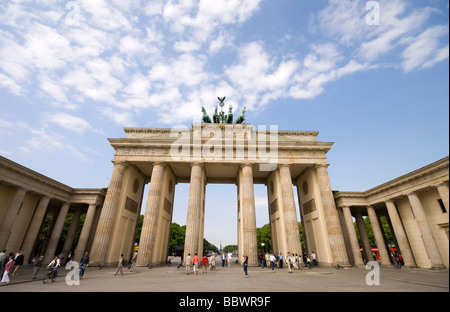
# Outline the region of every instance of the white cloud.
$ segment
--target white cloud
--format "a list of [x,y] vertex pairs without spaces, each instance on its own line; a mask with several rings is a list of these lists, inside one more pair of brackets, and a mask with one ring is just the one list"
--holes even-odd
[[225,67],[225,74],[229,80],[238,90],[245,100],[245,105],[250,109],[265,105],[268,98],[275,99],[281,96],[284,89],[288,87],[290,79],[300,64],[295,60],[280,61],[277,66],[274,58],[266,51],[261,43],[257,42],[252,42],[239,49],[238,56],[238,63],[229,67]]
[[[411,9],[410,3],[403,0],[378,0],[380,25],[367,25],[366,16],[369,12],[365,5],[368,1],[358,0],[331,0],[327,6],[317,14],[314,32],[318,29],[331,40],[346,47],[355,47],[355,56],[362,62],[378,62],[381,57],[388,55],[397,48],[411,42],[410,38],[417,37],[413,46],[409,46],[399,55],[402,59],[404,71],[408,71],[420,65],[415,63],[427,64],[428,59],[446,59],[438,38],[443,36],[441,29],[445,26],[448,30],[448,24],[431,27],[434,31],[425,31],[422,35],[418,34],[433,13],[438,13],[437,9],[428,6]],[[420,45],[421,52],[417,49]],[[435,52],[439,50],[443,53]]]
[[[0,18],[7,27],[0,29],[0,86],[11,93],[32,99],[36,96],[44,98],[49,105],[70,110],[75,113],[79,109],[100,112],[102,116],[122,125],[135,124],[143,111],[150,110],[155,121],[170,123],[188,121],[199,116],[200,107],[205,106],[210,112],[217,102],[215,97],[226,95],[235,112],[245,104],[250,111],[262,107],[276,100],[287,97],[298,99],[312,98],[324,92],[327,83],[350,74],[376,67],[382,62],[387,62],[383,57],[397,52],[395,65],[400,63],[405,71],[427,68],[448,58],[448,42],[442,43],[449,30],[444,31],[445,25],[430,24],[431,16],[436,10],[429,7],[420,7],[413,10],[405,0],[380,0],[381,25],[369,25],[365,23],[366,1],[331,0],[314,17],[315,32],[321,37],[314,37],[309,46],[302,45],[302,51],[278,52],[297,39],[289,33],[275,43],[263,41],[255,37],[248,41],[242,40],[236,30],[260,10],[260,0],[219,0],[153,1],[145,4],[140,1],[77,1],[80,9],[78,25],[68,25],[65,21],[68,11],[64,3],[48,0],[35,7],[31,1],[0,3]],[[306,33],[301,43],[306,43]],[[225,49],[226,53],[218,54]]]
[[167,63],[160,63],[156,65],[150,70],[149,75],[150,80],[163,83],[165,86],[170,87],[181,85],[188,86],[194,86],[198,85],[206,79],[208,75],[204,67],[206,62],[205,58],[201,55],[197,56],[187,53],[185,53],[174,59],[169,60]]
[[66,96],[65,91],[62,86],[57,83],[46,76],[42,76],[40,79],[40,86],[41,90],[47,94],[57,102],[55,103],[66,103],[69,101],[68,100]]
[[12,93],[16,95],[21,95],[23,91],[22,90],[21,86],[16,83],[15,80],[1,73],[0,74],[0,86],[1,86],[7,89]]
[[82,135],[85,131],[90,129],[91,127],[89,123],[83,119],[69,114],[63,113],[45,113],[44,115],[46,122],[53,123],[58,125],[69,130],[74,131]]
[[98,0],[94,1],[88,0],[77,0],[80,4],[80,23],[88,23],[100,29],[111,31],[114,30],[131,30],[133,27],[128,18],[122,14],[120,10],[110,3],[104,0]]
[[259,10],[259,4],[262,0],[217,0],[213,1],[205,0],[199,0],[197,5],[197,1],[168,1],[162,10],[164,19],[170,26],[173,31],[177,33],[181,33],[188,30],[192,36],[200,40],[206,41],[218,26],[238,23],[242,23],[251,17],[255,12]]
[[174,49],[179,52],[188,53],[200,50],[201,48],[201,44],[193,41],[176,41],[174,45]]
[[64,152],[71,156],[76,158],[81,161],[89,161],[90,159],[87,154],[82,153],[79,149],[68,143],[68,138],[59,133],[48,129],[47,127],[35,128],[22,121],[17,122],[18,127],[25,130],[29,132],[28,138],[24,145],[19,146],[18,149],[25,153],[31,153],[35,150],[57,153],[55,152]]
[[415,38],[411,39],[411,42],[406,49],[402,52],[402,56],[404,59],[402,65],[405,71],[409,71],[421,67],[428,67],[438,62],[448,58],[448,46],[440,49],[438,49],[439,42],[439,38],[449,33],[448,26],[440,25],[428,28],[418,36]]

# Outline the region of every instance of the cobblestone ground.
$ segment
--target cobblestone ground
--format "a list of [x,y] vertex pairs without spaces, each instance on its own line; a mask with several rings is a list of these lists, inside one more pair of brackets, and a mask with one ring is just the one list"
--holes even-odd
[[215,271],[209,271],[205,274],[185,275],[185,267],[179,267],[176,263],[169,266],[162,266],[151,268],[137,268],[134,273],[124,269],[124,274],[115,276],[116,268],[106,268],[88,267],[84,277],[75,286],[70,269],[60,268],[57,280],[43,285],[42,279],[46,272],[43,267],[35,281],[31,279],[33,268],[23,267],[18,276],[11,276],[11,282],[0,287],[0,297],[5,310],[30,303],[51,308],[71,308],[108,309],[121,310],[136,307],[148,309],[159,307],[169,311],[223,311],[255,309],[267,311],[278,311],[285,306],[302,310],[318,309],[332,305],[341,309],[360,309],[363,302],[376,308],[387,304],[404,308],[417,308],[426,302],[436,307],[448,302],[449,284],[449,271],[435,271],[423,269],[396,269],[392,267],[381,267],[378,275],[374,274],[375,270],[363,267],[343,269],[324,267],[309,269],[305,268],[288,273],[287,268],[271,270],[266,268],[248,267],[248,278],[244,277],[243,268],[235,263],[229,267],[218,266]]
[[33,268],[24,266],[17,276],[10,276],[11,283],[0,286],[0,292],[153,292],[449,292],[449,277],[448,270],[438,271],[423,269],[396,269],[392,267],[380,267],[379,274],[375,276],[375,271],[364,267],[343,269],[338,269],[330,267],[295,270],[289,274],[287,268],[271,270],[266,268],[248,267],[249,278],[244,278],[242,267],[236,263],[229,267],[217,266],[216,271],[209,271],[205,274],[185,275],[185,267],[178,268],[178,262],[169,266],[162,266],[150,268],[137,268],[134,273],[124,268],[124,275],[115,276],[116,268],[106,268],[88,267],[84,276],[76,286],[72,275],[73,271],[61,267],[56,281],[43,284],[42,279],[46,272],[45,268],[41,269],[36,280],[31,279]]

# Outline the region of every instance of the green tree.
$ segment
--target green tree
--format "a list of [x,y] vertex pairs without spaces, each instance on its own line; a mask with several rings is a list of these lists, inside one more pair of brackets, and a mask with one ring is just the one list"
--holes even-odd
[[257,235],[257,246],[258,252],[263,252],[272,250],[271,237],[271,233],[270,226],[271,225],[267,224],[259,228],[256,229]]
[[203,241],[203,250],[204,252],[208,251],[212,251],[217,252],[218,250],[218,248],[214,245],[210,243],[204,238]]
[[[393,245],[394,243],[394,239],[391,232],[390,228],[389,223],[386,216],[382,216],[379,218],[381,227],[384,234],[385,243],[388,245]],[[366,230],[370,244],[372,245],[376,245],[376,241],[374,235],[371,223],[369,217],[368,217],[363,218],[363,219]],[[356,222],[354,222],[354,226],[357,234],[358,240],[361,245],[361,241],[358,228]]]
[[137,230],[136,233],[135,242],[138,246],[139,245],[140,239],[142,228],[144,217],[144,215],[140,215],[138,222]]
[[223,250],[225,252],[232,252],[238,249],[238,245],[228,245],[224,247]]
[[170,236],[169,241],[169,250],[173,250],[174,249],[178,246],[184,246],[185,239],[186,227],[185,225],[181,226],[178,224],[174,222],[171,226]]

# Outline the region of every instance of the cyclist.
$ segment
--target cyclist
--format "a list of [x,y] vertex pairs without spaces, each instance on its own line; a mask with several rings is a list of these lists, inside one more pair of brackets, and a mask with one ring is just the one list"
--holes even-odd
[[401,268],[401,265],[399,257],[397,252],[391,251],[392,262],[393,262],[394,267],[399,268]]
[[79,272],[80,278],[83,277],[85,269],[88,266],[89,262],[89,258],[87,250],[84,255],[81,259],[79,267],[80,273]]
[[57,271],[60,266],[60,258],[59,260],[58,256],[55,256],[54,260],[51,261],[47,267],[49,269],[50,269],[55,277],[57,276]]

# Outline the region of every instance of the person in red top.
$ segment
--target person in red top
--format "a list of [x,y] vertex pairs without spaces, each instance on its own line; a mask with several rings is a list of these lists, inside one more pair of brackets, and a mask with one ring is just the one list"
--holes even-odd
[[194,275],[196,275],[197,274],[199,259],[197,255],[197,254],[196,252],[193,258],[193,265]]
[[202,259],[202,272],[203,274],[207,273],[207,269],[208,259],[206,256],[206,255],[205,253]]

